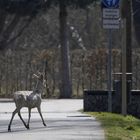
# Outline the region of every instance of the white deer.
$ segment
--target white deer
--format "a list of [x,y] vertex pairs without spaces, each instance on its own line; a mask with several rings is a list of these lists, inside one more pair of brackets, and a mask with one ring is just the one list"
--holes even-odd
[[[37,82],[35,87],[33,91],[17,91],[13,94],[13,98],[16,106],[16,109],[13,111],[12,116],[10,122],[8,126],[8,131],[11,131],[11,125],[14,117],[17,112],[19,116],[25,127],[28,129],[30,128],[29,126],[31,114],[31,109],[36,107],[40,115],[44,126],[46,126],[46,125],[41,112],[41,94],[43,93],[44,83],[45,85],[43,75],[44,74],[38,73],[38,75],[34,74],[33,76],[37,78]],[[29,114],[28,123],[26,124],[21,115],[20,111],[22,107],[27,107],[28,109]]]

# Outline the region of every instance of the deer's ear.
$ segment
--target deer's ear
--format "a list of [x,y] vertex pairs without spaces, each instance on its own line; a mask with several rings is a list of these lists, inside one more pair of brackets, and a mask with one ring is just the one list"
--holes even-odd
[[45,79],[43,82],[44,87],[46,88],[47,81]]
[[38,78],[40,77],[35,74],[33,74],[33,78]]
[[43,74],[39,71],[37,71],[37,74],[39,75]]

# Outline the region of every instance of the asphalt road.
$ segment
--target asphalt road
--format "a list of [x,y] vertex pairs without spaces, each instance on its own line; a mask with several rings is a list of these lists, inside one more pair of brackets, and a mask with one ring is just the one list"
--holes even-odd
[[[99,122],[94,118],[90,117],[85,114],[79,113],[81,112],[77,111],[83,108],[83,101],[74,99],[75,100],[69,100],[65,99],[67,100],[43,100],[41,108],[42,108],[42,113],[44,118],[47,125],[47,127],[44,127],[41,121],[41,119],[36,109],[32,110],[31,118],[30,129],[28,130],[24,127],[17,114],[15,117],[11,127],[12,132],[8,132],[7,128],[12,114],[12,112],[15,108],[15,106],[13,102],[2,102],[2,100],[0,100],[0,140],[12,140],[10,139],[17,140],[69,140],[104,140],[104,132]],[[22,109],[21,113],[26,122],[27,122],[28,115],[27,111],[29,111],[25,108],[23,109]]]

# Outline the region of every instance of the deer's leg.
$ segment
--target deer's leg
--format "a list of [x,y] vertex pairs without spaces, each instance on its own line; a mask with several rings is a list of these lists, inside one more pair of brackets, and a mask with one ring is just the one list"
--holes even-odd
[[8,126],[8,131],[11,131],[11,126],[13,119],[15,115],[18,111],[17,107],[13,112],[12,115],[10,122]]
[[31,110],[32,109],[28,108],[29,116],[27,126],[28,129],[30,129],[29,125],[31,116]]
[[21,115],[20,110],[18,110],[18,114],[25,127],[28,129],[27,125],[26,124]]
[[46,125],[41,112],[41,108],[39,107],[37,107],[38,111],[40,115],[44,126],[46,126]]

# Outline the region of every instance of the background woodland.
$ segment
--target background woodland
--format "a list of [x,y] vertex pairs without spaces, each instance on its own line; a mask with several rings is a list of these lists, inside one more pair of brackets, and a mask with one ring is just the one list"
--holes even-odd
[[[38,71],[46,73],[45,78],[47,82],[45,91],[44,98],[55,98],[59,97],[60,93],[60,54],[59,33],[59,8],[53,7],[45,12],[39,13],[36,17],[31,20],[29,25],[24,29],[24,22],[27,20],[24,17],[18,24],[14,33],[10,36],[14,36],[19,29],[23,26],[22,34],[13,41],[9,42],[9,48],[5,50],[0,50],[0,97],[11,97],[13,92],[17,90],[29,90],[33,89],[35,82],[32,75]],[[107,66],[108,44],[108,32],[102,29],[101,7],[97,4],[89,5],[86,9],[75,9],[68,8],[68,33],[70,57],[70,62],[71,68],[70,68],[72,84],[73,96],[78,98],[83,96],[83,89],[107,89]],[[112,52],[112,73],[121,72],[121,52],[122,36],[122,32],[121,28],[113,31]],[[132,35],[133,36],[132,43],[132,68],[133,76],[132,74],[133,86],[132,84],[133,89],[140,89],[140,49],[135,39],[134,29]],[[7,24],[11,17],[10,14],[7,18]],[[116,79],[113,75],[113,80]]]

